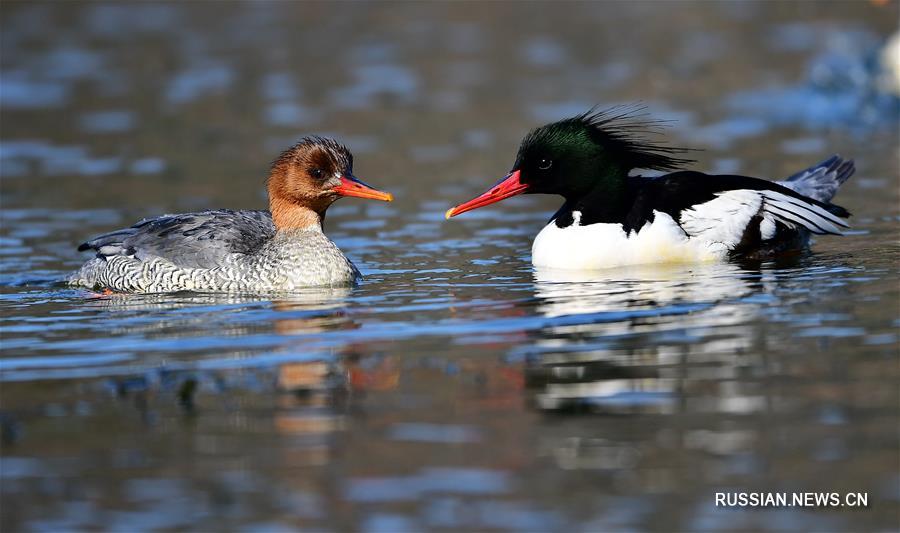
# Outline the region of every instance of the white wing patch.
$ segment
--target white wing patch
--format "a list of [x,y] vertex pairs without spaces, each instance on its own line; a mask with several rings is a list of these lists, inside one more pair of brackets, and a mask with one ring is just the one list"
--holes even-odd
[[844,220],[819,206],[774,190],[753,190],[741,189],[718,193],[714,199],[681,212],[680,223],[690,237],[724,244],[730,249],[739,244],[753,216],[762,216],[759,227],[760,235],[763,240],[775,237],[776,221],[795,229],[805,229],[815,234],[843,234],[842,230],[849,227]]
[[765,199],[765,212],[786,225],[796,228],[804,228],[815,234],[826,234],[843,235],[843,229],[849,228],[848,224],[842,219],[819,206],[779,192],[770,190],[758,191]]
[[777,231],[777,227],[774,220],[770,217],[764,217],[760,224],[760,235],[762,240],[768,240],[774,238]]
[[758,191],[748,190],[734,190],[720,193],[712,200],[695,206],[680,213],[680,224],[686,233],[692,238],[712,242],[721,243],[730,250],[739,244],[746,229],[753,217],[758,215],[763,209],[764,200]]

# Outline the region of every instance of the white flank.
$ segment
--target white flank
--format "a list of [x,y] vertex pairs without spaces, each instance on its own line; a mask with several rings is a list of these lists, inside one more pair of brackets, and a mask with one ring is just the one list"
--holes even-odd
[[532,250],[532,263],[538,267],[585,270],[640,264],[709,262],[723,260],[741,241],[753,217],[762,216],[758,232],[763,240],[775,237],[776,221],[795,229],[804,229],[816,234],[842,234],[842,229],[848,227],[845,221],[817,205],[772,190],[732,190],[717,194],[714,199],[681,212],[679,225],[666,213],[654,211],[654,221],[637,231],[626,234],[621,224],[592,224],[585,226],[580,225],[581,212],[573,212],[574,224],[561,229],[552,221],[535,238]]
[[544,227],[534,240],[532,251],[532,263],[538,267],[588,270],[638,264],[665,263],[685,263],[718,261],[726,258],[727,248],[719,243],[710,243],[703,240],[689,239],[678,225],[667,213],[655,212],[653,222],[627,235],[620,224],[593,224],[580,226],[580,212],[573,212],[575,223],[565,228],[558,228],[554,221]]

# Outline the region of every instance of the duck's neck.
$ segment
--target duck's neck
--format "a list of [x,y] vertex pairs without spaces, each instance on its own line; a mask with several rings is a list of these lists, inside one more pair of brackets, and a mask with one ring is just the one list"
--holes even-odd
[[570,207],[574,211],[581,211],[581,224],[606,223],[621,223],[625,218],[634,200],[633,193],[629,187],[627,172],[619,169],[610,169],[607,175],[596,181],[592,188],[585,193],[577,196],[566,197],[565,205]]
[[321,213],[314,209],[305,205],[301,205],[279,197],[270,197],[270,209],[275,227],[277,231],[305,230],[306,229],[321,229],[324,216],[324,212]]

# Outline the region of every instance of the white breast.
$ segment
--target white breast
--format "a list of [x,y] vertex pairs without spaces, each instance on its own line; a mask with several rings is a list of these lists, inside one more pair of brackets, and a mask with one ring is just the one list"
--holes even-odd
[[581,213],[576,211],[573,215],[574,223],[565,228],[560,228],[552,221],[535,238],[532,250],[532,264],[538,267],[588,270],[638,264],[665,263],[684,263],[718,261],[726,258],[727,249],[724,244],[689,238],[668,214],[656,211],[653,222],[642,227],[639,231],[626,234],[621,224],[592,224],[584,226],[580,224]]

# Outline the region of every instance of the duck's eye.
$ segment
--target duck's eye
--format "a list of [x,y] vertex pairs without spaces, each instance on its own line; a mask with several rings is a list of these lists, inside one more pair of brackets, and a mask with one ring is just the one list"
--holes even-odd
[[547,170],[551,168],[552,164],[552,160],[544,158],[539,161],[538,168],[541,170]]
[[313,168],[310,172],[310,173],[313,177],[317,179],[321,179],[323,175],[323,171],[321,169],[317,168]]

